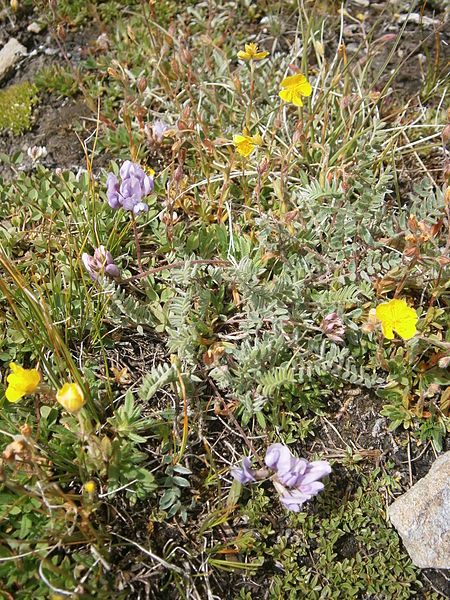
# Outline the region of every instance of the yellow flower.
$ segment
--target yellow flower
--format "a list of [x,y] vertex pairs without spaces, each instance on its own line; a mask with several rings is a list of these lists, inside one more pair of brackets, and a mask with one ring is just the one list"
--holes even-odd
[[96,485],[94,481],[90,480],[84,484],[84,491],[88,494],[93,494],[96,490]]
[[310,96],[312,92],[312,86],[304,75],[300,73],[284,78],[281,84],[282,90],[280,90],[279,95],[283,101],[292,103],[297,106],[303,106],[302,97]]
[[76,413],[84,406],[85,402],[84,395],[82,390],[80,386],[76,383],[65,383],[62,388],[57,391],[56,397],[57,401],[68,411],[72,413]]
[[233,143],[235,146],[238,153],[246,158],[252,154],[256,147],[262,145],[263,141],[260,135],[256,134],[255,136],[241,135],[235,135],[233,138]]
[[417,314],[414,308],[409,307],[404,299],[394,299],[376,306],[376,316],[381,322],[383,334],[388,339],[394,339],[394,331],[404,340],[410,339],[417,333],[416,328],[416,324],[418,320]]
[[245,44],[245,51],[238,51],[238,57],[242,60],[261,60],[265,58],[270,54],[266,51],[258,51],[258,46],[254,42],[249,44]]
[[11,362],[9,366],[12,372],[7,378],[8,384],[5,394],[8,401],[12,402],[16,402],[24,396],[33,393],[36,389],[40,381],[40,375],[36,369],[26,369],[15,363]]

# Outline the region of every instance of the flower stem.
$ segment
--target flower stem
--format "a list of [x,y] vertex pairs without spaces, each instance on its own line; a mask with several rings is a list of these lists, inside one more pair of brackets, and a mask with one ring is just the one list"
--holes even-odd
[[232,265],[229,261],[220,259],[198,259],[200,260],[184,261],[180,261],[173,263],[154,268],[146,271],[142,271],[138,274],[121,281],[119,283],[126,283],[141,279],[156,273],[166,270],[181,268],[188,264],[193,265],[204,265],[223,266],[228,267]]
[[133,230],[135,239],[136,247],[137,258],[139,271],[142,275],[143,271],[141,257],[141,250],[139,236],[135,217],[134,213],[131,213],[131,217]]

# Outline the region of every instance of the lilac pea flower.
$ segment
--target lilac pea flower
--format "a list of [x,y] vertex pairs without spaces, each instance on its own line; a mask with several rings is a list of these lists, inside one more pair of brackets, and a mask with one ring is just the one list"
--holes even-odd
[[305,502],[309,500],[323,490],[324,486],[321,482],[315,482],[301,489],[295,488],[291,490],[285,490],[283,494],[280,498],[281,503],[289,510],[295,512],[299,512]]
[[109,173],[107,179],[107,196],[109,205],[114,209],[124,208],[126,210],[132,212],[136,215],[148,210],[148,205],[142,201],[144,197],[148,196],[153,190],[154,185],[153,180],[139,165],[128,160],[126,160],[121,167],[119,173],[120,179],[116,177],[113,173]]
[[284,506],[288,509],[295,512],[299,511],[303,503],[315,496],[324,489],[324,484],[318,480],[331,473],[331,466],[325,461],[316,461],[310,462],[305,459],[294,457],[288,447],[281,444],[272,444],[267,450],[265,459],[266,465],[276,472],[273,477],[273,482],[280,495],[280,499]]
[[167,124],[163,121],[160,119],[155,119],[152,125],[152,134],[155,141],[159,144],[161,144],[162,140],[163,140],[164,134],[169,128]]
[[327,461],[312,461],[314,462],[309,462],[306,470],[304,474],[297,483],[297,487],[299,485],[302,490],[304,485],[305,486],[317,481],[323,477],[330,474],[332,469]]
[[97,264],[94,258],[88,254],[87,253],[83,253],[81,258],[85,268],[93,280],[96,280],[98,276],[97,271]]
[[117,177],[113,173],[109,173],[107,179],[107,194],[109,205],[114,209],[118,209],[122,206],[119,198],[119,183]]
[[238,467],[231,470],[231,473],[234,478],[242,484],[244,484],[256,481],[255,474],[251,466],[251,462],[249,458],[245,457],[242,461],[242,467]]
[[120,277],[120,271],[115,263],[111,254],[102,244],[101,246],[96,249],[93,256],[86,253],[82,253],[82,261],[86,269],[94,281],[103,273],[108,275],[113,278],[117,278]]
[[100,268],[103,268],[105,272],[112,277],[120,277],[120,270],[114,262],[113,258],[110,252],[101,244],[94,252],[94,258],[100,266]]
[[267,450],[265,458],[266,465],[276,471],[278,481],[289,488],[295,486],[298,480],[306,471],[308,464],[307,460],[297,458],[292,455],[288,447],[278,443],[279,444],[272,444]]
[[324,489],[324,483],[317,481],[315,481],[308,484],[302,484],[292,489],[285,489],[281,495],[280,500],[287,509],[295,512],[299,512],[303,504],[307,501],[311,499]]

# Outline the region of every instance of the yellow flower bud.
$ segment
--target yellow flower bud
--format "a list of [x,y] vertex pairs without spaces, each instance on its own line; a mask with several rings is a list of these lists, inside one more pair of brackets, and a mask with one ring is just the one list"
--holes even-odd
[[80,386],[76,383],[65,383],[62,388],[57,391],[56,397],[57,401],[69,412],[74,413],[78,412],[84,405],[85,401],[83,392]]

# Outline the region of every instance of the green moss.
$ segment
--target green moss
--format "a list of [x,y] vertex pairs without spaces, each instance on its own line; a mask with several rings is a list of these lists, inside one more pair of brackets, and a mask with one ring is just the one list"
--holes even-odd
[[[277,532],[272,525],[278,521],[266,519],[272,503],[267,501],[267,491],[261,487],[252,489],[252,498],[244,510],[250,530],[259,533],[247,560],[263,555],[266,581],[270,581],[268,595],[270,599],[295,600],[300,597],[309,600],[370,597],[408,599],[416,595],[422,588],[417,571],[402,548],[398,536],[386,518],[385,494],[396,488],[395,479],[375,469],[369,477],[354,474],[357,484],[349,479],[346,486],[336,484],[331,476],[325,493],[310,504],[306,511],[298,514],[286,514],[287,521]],[[423,591],[425,597],[434,599],[439,597],[433,594],[427,595]],[[247,596],[241,594],[236,600]]]
[[37,87],[27,81],[19,84],[11,85],[4,90],[0,91],[0,131],[10,131],[15,135],[19,135],[31,127],[32,108],[38,102]]

